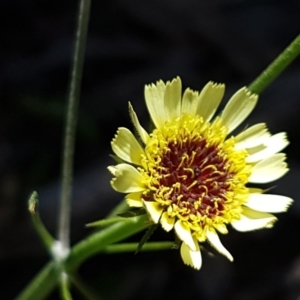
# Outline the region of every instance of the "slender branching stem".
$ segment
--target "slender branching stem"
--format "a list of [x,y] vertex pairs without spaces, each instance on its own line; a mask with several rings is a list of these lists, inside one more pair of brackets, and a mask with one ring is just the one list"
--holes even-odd
[[[102,230],[92,234],[88,237],[72,247],[69,258],[65,261],[64,268],[67,272],[67,274],[75,272],[76,270],[85,260],[94,255],[101,252],[101,249],[111,244],[118,242],[143,230],[149,226],[148,217],[144,215],[144,216],[135,217],[125,222],[119,222],[107,227]],[[61,265],[57,265],[57,261],[52,261],[45,266],[32,280],[24,290],[19,295],[15,300],[39,300],[44,299],[49,295],[61,278]]]
[[80,3],[78,19],[78,27],[76,32],[76,36],[73,61],[70,89],[68,100],[66,125],[64,139],[63,161],[62,166],[62,187],[59,205],[58,234],[58,238],[62,245],[68,251],[70,243],[70,225],[71,203],[71,193],[73,177],[73,165],[75,137],[79,102],[83,67],[87,33],[91,0],[80,0]]

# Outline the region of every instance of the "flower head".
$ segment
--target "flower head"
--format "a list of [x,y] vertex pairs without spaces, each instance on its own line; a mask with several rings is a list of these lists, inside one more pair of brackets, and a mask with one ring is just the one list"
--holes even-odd
[[284,196],[267,194],[261,189],[246,186],[250,183],[267,183],[282,177],[288,170],[284,154],[279,152],[288,145],[285,132],[271,136],[264,123],[253,125],[235,136],[231,134],[247,117],[256,105],[258,96],[249,92],[246,87],[238,90],[231,98],[220,116],[214,116],[224,94],[225,85],[209,82],[200,93],[186,89],[182,97],[181,79],[178,77],[170,82],[159,81],[155,84],[145,85],[145,94],[146,104],[155,128],[150,134],[142,127],[130,103],[129,109],[138,137],[125,128],[119,128],[111,144],[114,153],[124,162],[108,168],[114,177],[110,183],[117,192],[126,193],[127,204],[132,207],[144,207],[154,223],[160,223],[167,232],[174,229],[181,242],[181,255],[185,264],[200,269],[202,263],[199,243],[207,241],[218,251],[232,261],[232,256],[220,241],[218,233],[226,234],[229,223],[238,231],[249,231],[264,228],[271,228],[276,219],[271,213],[285,212],[293,200]]

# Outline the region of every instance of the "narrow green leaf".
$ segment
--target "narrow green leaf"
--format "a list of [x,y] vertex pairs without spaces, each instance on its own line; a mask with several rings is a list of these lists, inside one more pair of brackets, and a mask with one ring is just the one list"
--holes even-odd
[[96,221],[91,223],[86,224],[86,227],[105,227],[109,225],[113,224],[117,222],[124,221],[126,222],[126,218],[121,217],[117,217],[115,218],[105,219]]
[[118,214],[117,215],[123,218],[130,218],[138,216],[144,215],[146,214],[146,210],[144,208],[141,208],[137,209],[132,209],[126,212]]
[[135,253],[136,254],[141,251],[141,250],[144,245],[148,240],[155,230],[158,228],[159,224],[155,224],[149,227],[144,235],[140,241],[138,245],[137,249]]

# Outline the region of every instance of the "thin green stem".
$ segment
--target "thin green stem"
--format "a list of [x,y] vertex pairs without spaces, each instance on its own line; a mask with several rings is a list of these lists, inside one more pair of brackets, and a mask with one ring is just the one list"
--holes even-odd
[[64,144],[62,175],[62,187],[60,201],[58,227],[58,240],[62,243],[62,248],[69,249],[70,229],[71,197],[71,192],[73,177],[73,167],[74,149],[76,128],[81,85],[81,81],[83,68],[85,48],[91,1],[89,0],[81,0],[80,3],[78,19],[78,25],[76,33],[76,37],[71,78],[70,90],[68,100],[67,115]]
[[71,300],[73,299],[70,291],[70,285],[69,276],[65,273],[63,272],[59,275],[61,276],[60,283],[60,287],[61,299],[64,300]]
[[[139,244],[137,243],[123,243],[121,244],[117,244],[109,245],[100,250],[103,253],[112,254],[130,252],[136,252],[137,249]],[[169,250],[173,248],[174,242],[149,242],[145,244],[144,244],[140,252],[154,251]]]
[[300,35],[293,40],[293,41],[267,68],[247,87],[251,92],[259,94],[285,70],[290,64],[300,53]]
[[41,240],[48,251],[50,252],[52,246],[54,242],[54,239],[48,231],[42,222],[39,215],[38,208],[38,192],[34,191],[31,196],[28,203],[28,208],[31,215],[32,222],[36,231],[41,239]]
[[15,300],[33,300],[31,299],[40,300],[45,299],[52,291],[54,288],[57,282],[57,278],[58,274],[56,266],[54,262],[52,261],[45,266],[32,280],[27,286]]

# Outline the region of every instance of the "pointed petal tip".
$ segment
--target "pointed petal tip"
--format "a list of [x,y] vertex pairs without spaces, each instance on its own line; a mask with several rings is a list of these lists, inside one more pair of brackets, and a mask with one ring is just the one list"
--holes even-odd
[[213,88],[225,89],[225,85],[224,83],[220,83],[212,81],[210,81],[209,80],[208,85]]
[[232,262],[233,260],[233,258],[229,251],[224,247],[220,240],[218,235],[214,229],[210,229],[208,230],[207,231],[207,239],[210,244],[221,254],[225,256],[226,258]]
[[250,193],[250,194],[245,205],[246,206],[252,209],[262,212],[277,213],[286,212],[290,206],[293,202],[293,199],[290,198],[285,196],[269,194],[255,193]]
[[188,245],[187,245],[183,242],[180,249],[181,256],[184,263],[184,264],[189,266],[199,271],[202,265],[202,258],[198,242],[197,245],[196,251],[192,251],[189,247]]
[[285,161],[286,157],[286,153],[277,153],[267,158],[260,161],[253,166],[251,174],[249,178],[249,182],[254,183],[267,183],[278,179],[285,175],[289,170]]
[[250,91],[247,87],[244,87],[239,90],[242,91],[248,99],[257,100],[259,96],[259,95]]
[[107,168],[111,174],[115,176],[116,170],[115,166],[108,166]]
[[268,228],[273,228],[275,224],[278,220],[279,219],[275,218],[269,222],[266,226],[265,228],[270,229]]
[[175,218],[169,217],[168,213],[166,212],[164,212],[161,216],[160,222],[162,226],[163,229],[168,232],[173,229],[175,221]]
[[225,89],[225,85],[223,84],[213,83],[215,82],[210,81],[203,87],[199,95],[197,100],[196,113],[203,118],[204,121],[209,122],[214,115],[224,95]]
[[121,128],[118,128],[116,133],[114,137],[111,142],[111,146],[113,151],[117,156],[118,157],[124,161],[138,165],[142,164],[141,163],[141,155],[144,154],[144,151],[140,144],[137,140],[133,133],[128,129],[124,127],[119,127]]
[[180,76],[177,75],[172,81],[173,82],[177,81],[181,83],[181,79]]
[[128,105],[129,111],[129,115],[130,117],[137,134],[139,136],[143,143],[147,143],[149,139],[149,136],[146,130],[141,126],[137,116],[133,108],[133,107],[129,101]]
[[266,228],[272,228],[277,219],[274,215],[264,212],[257,211],[247,207],[243,207],[243,212],[240,219],[239,220],[235,220],[231,222],[232,227],[236,230],[242,232],[252,231],[261,229]]
[[221,115],[222,120],[224,125],[228,128],[228,134],[238,127],[248,116],[252,111],[256,105],[258,97],[258,95],[249,92],[245,86],[236,92],[230,99],[224,109]]
[[145,190],[145,186],[142,182],[142,175],[137,169],[130,165],[125,163],[124,163],[114,166],[110,166],[109,165],[108,170],[116,177],[112,179],[111,183],[113,188],[119,192],[123,193],[127,193],[140,192]]

